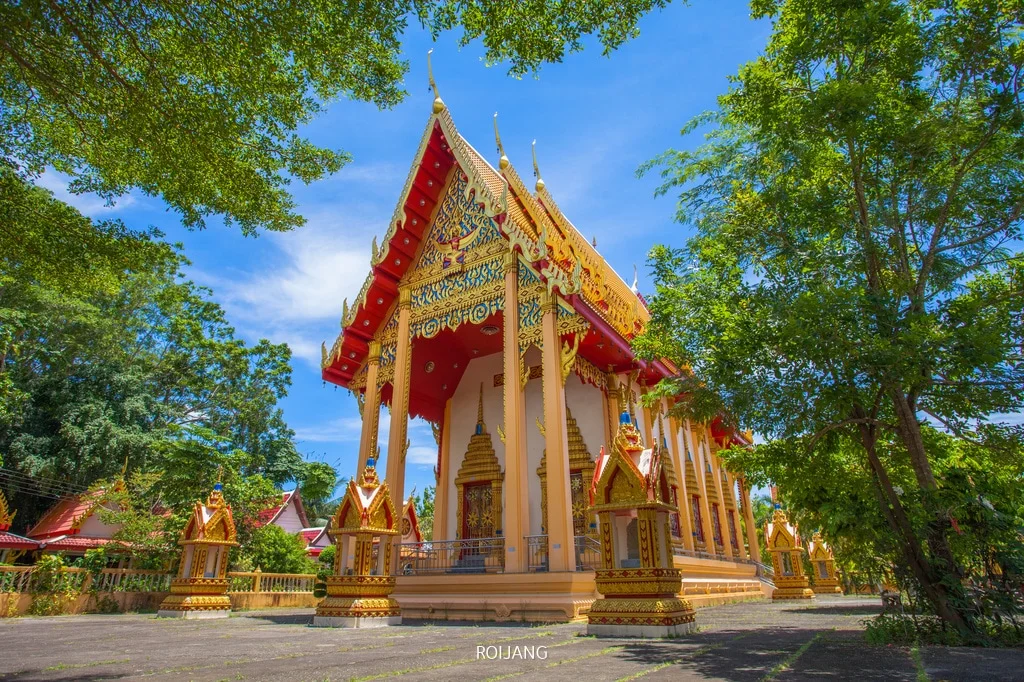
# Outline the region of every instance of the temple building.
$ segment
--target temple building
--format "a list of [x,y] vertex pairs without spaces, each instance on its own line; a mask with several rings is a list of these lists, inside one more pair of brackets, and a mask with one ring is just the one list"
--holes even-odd
[[[726,446],[750,444],[750,436],[723,427],[720,422],[698,424],[667,417],[667,400],[645,407],[640,398],[661,379],[683,371],[666,361],[646,362],[636,358],[629,344],[650,319],[645,303],[560,210],[533,160],[536,181],[531,192],[503,150],[495,117],[496,168],[460,135],[431,78],[435,94],[432,111],[394,214],[382,239],[373,241],[369,275],[352,303],[343,303],[341,333],[330,348],[323,347],[322,378],[355,393],[363,419],[356,474],[380,453],[394,508],[404,500],[409,418],[418,417],[432,424],[437,444],[436,492],[432,542],[410,543],[406,533],[392,559],[414,555],[397,574],[396,598],[405,617],[436,617],[442,608],[449,618],[560,620],[582,617],[596,598],[593,570],[600,560],[596,519],[588,510],[588,495],[598,453],[610,448],[623,411],[633,419],[644,443],[664,445],[673,561],[684,575],[682,591],[693,605],[764,596],[752,562],[760,555],[748,491],[742,472],[726,470],[716,454]],[[380,409],[390,405],[390,431],[377,443]],[[625,538],[624,552],[634,551],[635,536]]]
[[[46,552],[61,552],[71,557],[84,555],[87,550],[98,548],[112,543],[114,534],[119,530],[118,526],[107,523],[100,512],[104,508],[112,511],[116,510],[106,489],[100,488],[76,495],[65,496],[49,509],[27,533],[28,537],[37,542],[40,550]],[[119,566],[130,565],[130,556],[124,556]],[[123,480],[119,479],[112,485],[123,486]]]

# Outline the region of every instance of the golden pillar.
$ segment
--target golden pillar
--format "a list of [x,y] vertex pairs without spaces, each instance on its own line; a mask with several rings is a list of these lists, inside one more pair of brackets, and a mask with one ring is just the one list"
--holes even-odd
[[608,420],[605,427],[606,437],[606,450],[610,450],[614,436],[617,431],[620,412],[624,409],[619,405],[620,387],[618,376],[612,370],[610,365],[609,370],[606,376],[606,400],[608,412],[607,416]]
[[446,401],[440,435],[440,459],[437,482],[433,529],[433,540],[441,541],[449,539],[448,526],[450,471],[450,434],[451,412],[451,399]]
[[750,489],[746,481],[745,477],[740,477],[740,493],[742,497],[742,503],[746,525],[748,549],[751,558],[759,562],[761,561],[761,554],[758,542],[756,526],[751,503],[750,493]]
[[694,445],[701,445],[699,439],[692,439],[694,432],[691,424],[687,420],[685,432],[691,435],[691,451],[694,459],[693,463],[699,489],[697,493],[699,497],[702,520],[703,532],[705,540],[705,551],[710,554],[716,554],[713,530],[705,476],[706,470],[705,458],[707,455],[704,447],[694,447]]
[[670,449],[679,481],[679,511],[683,544],[685,549],[691,551],[695,549],[694,543],[693,526],[690,509],[691,505],[690,496],[686,483],[686,468],[687,462],[680,446],[681,428],[678,422],[673,416],[668,419]]
[[733,551],[728,527],[727,518],[728,511],[726,505],[726,501],[723,493],[722,478],[723,467],[720,461],[716,455],[712,453],[710,457],[712,469],[712,477],[714,482],[718,500],[718,520],[721,530],[723,550],[727,559],[732,559],[734,555]]
[[[402,287],[399,292],[398,323],[395,364],[391,405],[391,417],[387,456],[386,477],[394,508],[401,509],[403,502],[408,423],[412,341],[410,337],[411,291],[406,287]],[[396,574],[399,555],[399,548],[395,546],[392,559],[395,565],[391,567],[392,574]],[[385,539],[396,544],[400,541],[400,536],[396,535]]]
[[[643,436],[647,444],[652,448],[656,445],[653,434],[653,411],[641,400],[642,411],[644,423],[643,426]],[[645,381],[641,385],[640,391],[641,397],[646,396],[648,390]]]
[[556,295],[544,293],[541,298],[542,320],[542,366],[543,404],[545,419],[545,444],[547,455],[547,488],[548,514],[549,570],[553,572],[566,571],[575,571],[576,567],[569,478],[568,447],[564,386],[561,373],[561,349],[557,326],[558,305]]
[[381,342],[372,340],[369,345],[369,352],[367,360],[367,376],[362,417],[362,427],[357,466],[357,475],[361,474],[368,458],[376,456],[379,423],[380,405],[380,390],[378,384],[378,376],[381,351]]
[[733,508],[728,512],[732,515],[733,523],[736,532],[737,554],[740,558],[745,559],[749,557],[744,546],[744,541],[741,532],[741,526],[738,509],[740,504],[737,492],[736,478],[726,469],[726,478],[729,489],[729,497],[733,504]]
[[526,572],[528,556],[523,538],[529,531],[529,521],[527,459],[525,425],[525,401],[523,387],[519,379],[521,375],[521,360],[518,343],[519,320],[518,299],[518,275],[519,259],[515,253],[508,253],[505,262],[505,304],[503,314],[504,331],[503,342],[504,390],[505,500],[505,517],[503,526],[505,549],[505,568],[511,572]]

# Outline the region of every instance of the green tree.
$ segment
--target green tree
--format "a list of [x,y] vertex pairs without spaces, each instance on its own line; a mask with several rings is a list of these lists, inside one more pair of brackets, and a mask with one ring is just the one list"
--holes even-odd
[[[716,112],[692,122],[684,133],[709,125],[707,143],[692,151],[670,151],[649,165],[662,169],[662,192],[680,191],[679,218],[697,229],[684,251],[659,247],[651,253],[658,293],[651,302],[653,321],[637,346],[644,356],[664,355],[692,367],[694,373],[667,380],[659,392],[689,396],[677,409],[695,416],[727,415],[780,442],[790,458],[814,460],[833,456],[844,441],[858,443],[857,457],[878,509],[914,581],[941,619],[969,636],[978,636],[975,601],[963,591],[969,568],[954,546],[958,520],[946,502],[963,494],[964,470],[936,471],[948,441],[929,436],[925,420],[942,425],[957,442],[977,444],[976,456],[1010,463],[1019,478],[1021,428],[998,423],[996,414],[1020,411],[1024,398],[1022,260],[1019,250],[1024,191],[1021,8],[1018,2],[759,0],[752,4],[754,16],[774,21],[765,56],[743,66]],[[990,499],[1000,514],[1014,516],[1008,499]],[[905,485],[895,483],[905,465],[909,474]]]
[[314,526],[326,525],[327,521],[336,510],[341,501],[335,497],[335,490],[344,487],[349,479],[345,477],[338,477],[336,471],[332,466],[322,462],[306,462],[303,468],[300,486],[303,503],[308,518]]
[[[205,498],[223,466],[229,487],[256,476],[252,491],[246,485],[238,494],[271,497],[275,486],[300,478],[304,466],[278,404],[292,381],[288,346],[261,341],[250,347],[238,338],[209,292],[182,277],[183,257],[169,246],[151,244],[146,237],[114,229],[97,238],[103,230],[52,197],[7,176],[0,176],[0,192],[8,188],[24,207],[1,206],[17,219],[11,233],[22,235],[24,243],[43,246],[36,259],[0,259],[0,417],[0,444],[5,466],[84,489],[99,480],[114,478],[127,461],[129,471],[160,472],[151,490],[173,510]],[[73,275],[76,267],[55,259],[53,271],[46,267],[49,257],[63,249],[84,254],[82,267],[95,275],[76,284],[63,281],[66,274]],[[14,496],[23,524],[39,516],[50,502],[22,491]]]
[[427,486],[421,494],[414,497],[414,501],[415,509],[420,530],[424,540],[432,540],[433,534],[434,505],[435,499],[435,486]]
[[119,0],[54,2],[29,1],[0,5],[0,145],[0,156],[32,175],[50,166],[73,176],[72,191],[94,191],[111,198],[135,187],[161,198],[181,214],[186,225],[202,227],[209,215],[220,215],[250,234],[258,229],[287,230],[303,222],[286,187],[293,178],[307,183],[339,169],[350,157],[345,152],[317,147],[297,133],[339,95],[388,108],[401,100],[407,63],[401,59],[401,38],[412,19],[438,38],[444,31],[463,29],[462,45],[482,38],[488,61],[510,61],[512,74],[520,75],[581,48],[583,36],[596,33],[607,53],[638,33],[637,22],[646,11],[666,5],[668,0],[591,0],[544,3],[507,3],[404,0],[383,3],[257,2],[222,5],[158,1],[141,4]]
[[256,529],[248,542],[241,547],[241,554],[245,562],[266,572],[283,573],[316,573],[315,563],[307,555],[304,542],[299,534],[291,534],[278,526],[271,524]]

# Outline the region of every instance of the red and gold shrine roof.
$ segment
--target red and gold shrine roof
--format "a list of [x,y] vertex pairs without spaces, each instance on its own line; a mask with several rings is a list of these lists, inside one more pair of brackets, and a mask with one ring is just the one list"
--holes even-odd
[[[359,391],[371,340],[386,340],[393,330],[400,283],[405,284],[422,269],[422,280],[437,289],[443,282],[447,297],[471,293],[451,284],[454,274],[479,275],[480,260],[471,263],[470,247],[479,247],[481,232],[496,231],[501,243],[490,244],[488,253],[511,252],[520,259],[521,284],[559,292],[566,317],[578,318],[575,328],[568,318],[559,331],[564,336],[576,332],[580,338],[578,356],[590,365],[580,376],[597,384],[602,372],[638,369],[649,384],[675,371],[665,362],[644,363],[635,359],[628,342],[643,329],[650,316],[642,300],[633,292],[563,214],[540,179],[532,195],[504,154],[496,170],[459,134],[447,109],[436,102],[397,206],[380,247],[374,239],[370,273],[352,305],[343,304],[342,331],[330,350],[323,348],[322,375],[325,381]],[[447,329],[456,333],[432,350],[441,353],[464,355],[457,322],[434,320],[413,333],[419,337],[417,353],[425,346],[419,342]],[[477,306],[468,319],[478,326],[500,328],[503,301]],[[475,223],[475,229],[441,236],[430,230],[441,217],[459,222],[448,213],[462,211],[466,221]],[[419,401],[413,396],[410,412],[434,420],[430,407],[447,396],[434,394]],[[489,343],[475,336],[472,343],[474,355],[501,350],[501,336],[494,333]],[[447,381],[435,374],[430,382],[454,388],[461,373]],[[424,264],[428,250],[437,258]],[[520,315],[529,314],[520,301]],[[520,344],[530,344],[528,333]],[[386,385],[382,397],[390,399]],[[463,200],[460,206],[447,205]]]

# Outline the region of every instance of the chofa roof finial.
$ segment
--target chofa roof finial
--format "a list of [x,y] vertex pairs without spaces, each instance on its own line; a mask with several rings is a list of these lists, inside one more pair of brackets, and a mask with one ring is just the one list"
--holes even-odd
[[533,140],[532,145],[533,165],[535,178],[537,178],[535,188],[538,192],[544,189],[545,184],[540,174],[536,154],[536,140]]
[[432,72],[431,55],[433,48],[431,48],[427,54],[427,61],[429,85],[432,89],[435,96],[433,103],[433,114],[439,114],[445,109],[445,105],[439,94]]
[[510,164],[509,160],[506,155],[503,148],[498,127],[498,113],[495,111],[494,118],[494,127],[497,149],[500,156],[499,161],[499,168],[504,171]]

